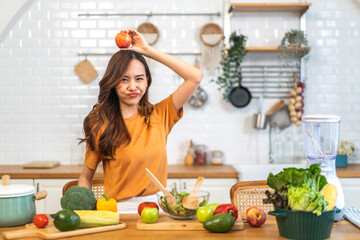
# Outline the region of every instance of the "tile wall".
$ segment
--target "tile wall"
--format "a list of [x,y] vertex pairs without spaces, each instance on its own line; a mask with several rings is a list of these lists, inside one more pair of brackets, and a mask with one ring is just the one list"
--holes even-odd
[[[98,83],[105,69],[110,56],[90,56],[86,58],[94,65],[100,76],[89,84],[82,83],[75,73],[73,67],[85,57],[78,57],[78,52],[108,52],[113,53],[117,51],[113,38],[122,29],[135,28],[143,22],[150,21],[160,29],[160,37],[155,47],[166,52],[198,52],[202,49],[199,34],[201,26],[211,21],[223,25],[222,17],[195,16],[189,17],[176,16],[130,17],[79,17],[77,13],[92,12],[197,12],[203,13],[223,11],[223,0],[206,0],[190,1],[165,0],[147,1],[143,0],[125,1],[104,0],[100,1],[84,0],[47,1],[43,0],[36,0],[23,14],[0,45],[0,164],[21,164],[33,161],[57,160],[65,164],[82,164],[84,147],[77,145],[77,138],[82,136],[82,121],[97,100]],[[307,25],[309,44],[313,47],[308,64],[306,86],[305,113],[334,113],[342,116],[341,139],[352,140],[360,148],[360,81],[359,77],[360,53],[359,47],[360,11],[351,0],[316,0],[307,15]],[[188,105],[184,105],[184,117],[173,129],[168,139],[168,160],[170,164],[182,163],[190,139],[199,144],[206,144],[211,151],[217,149],[225,152],[226,163],[237,164],[268,164],[268,130],[254,130],[252,116],[257,110],[258,100],[254,99],[246,108],[236,108],[224,101],[215,84],[210,82],[215,76],[204,69],[204,78],[201,85],[210,97],[203,108],[195,109]],[[239,29],[249,37],[249,46],[253,45],[276,46],[280,41],[283,33],[298,25],[295,16],[272,13],[264,21],[264,15],[233,15],[231,22],[233,29]],[[181,81],[170,70],[158,63],[149,61],[154,81],[151,87],[150,100],[155,103],[166,97],[174,91]],[[302,143],[300,128],[292,127],[287,131],[292,131],[296,142]],[[269,99],[264,102],[263,110],[266,111],[277,99]],[[193,64],[196,56],[179,56],[183,60]],[[250,64],[257,58],[249,56],[244,62]],[[272,57],[265,57],[267,62],[272,62]],[[360,158],[355,156],[352,161]]]

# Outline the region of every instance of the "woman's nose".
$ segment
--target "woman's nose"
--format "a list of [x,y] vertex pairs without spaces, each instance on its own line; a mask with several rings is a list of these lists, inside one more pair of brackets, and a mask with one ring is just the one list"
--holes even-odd
[[136,82],[134,80],[130,80],[129,83],[128,88],[131,89],[131,90],[136,89]]

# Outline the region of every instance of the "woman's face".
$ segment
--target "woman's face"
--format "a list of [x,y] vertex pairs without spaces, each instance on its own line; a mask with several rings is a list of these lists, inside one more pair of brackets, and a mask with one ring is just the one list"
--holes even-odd
[[120,105],[126,107],[138,106],[141,99],[145,93],[147,88],[147,79],[144,66],[140,61],[136,59],[132,59],[127,69],[121,78],[119,83],[116,87],[116,92],[118,97],[120,101]]

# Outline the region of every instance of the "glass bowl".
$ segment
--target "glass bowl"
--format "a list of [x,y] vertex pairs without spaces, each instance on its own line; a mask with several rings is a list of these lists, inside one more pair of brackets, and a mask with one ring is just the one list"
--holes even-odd
[[168,197],[166,196],[161,192],[156,193],[158,204],[163,211],[171,218],[183,220],[190,219],[194,218],[196,215],[197,208],[204,205],[207,205],[208,202],[210,197],[210,193],[206,191],[199,190],[196,197],[197,198],[199,202],[199,206],[195,209],[187,209],[182,206],[182,198],[190,194],[185,192],[180,192],[176,194],[177,203],[175,207],[170,207],[167,203],[167,199]]

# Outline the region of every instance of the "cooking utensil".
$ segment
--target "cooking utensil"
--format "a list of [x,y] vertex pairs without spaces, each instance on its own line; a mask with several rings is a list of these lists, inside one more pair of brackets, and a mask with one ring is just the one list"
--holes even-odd
[[254,124],[255,129],[265,129],[266,127],[266,119],[267,121],[266,115],[262,114],[263,96],[259,97],[259,100],[258,113],[254,114],[254,118],[255,126]]
[[268,111],[267,114],[266,114],[271,127],[272,126],[278,128],[281,130],[285,129],[286,128],[291,125],[290,115],[288,107],[289,106],[285,104],[283,100],[281,100],[273,105]]
[[284,101],[282,100],[277,102],[267,111],[266,115],[269,116],[273,114],[273,113],[277,111],[285,105]]
[[[164,231],[193,231],[197,230],[202,231],[206,231],[204,227],[203,228],[203,223],[201,223],[196,219],[191,219],[184,221],[180,221],[176,219],[171,218],[162,213],[160,213],[160,215],[158,219],[155,223],[151,224],[144,223],[141,218],[139,218],[136,225],[136,229],[139,230],[146,230],[153,231],[157,230]],[[236,231],[243,230],[244,228],[244,223],[239,217],[238,219],[235,223],[232,229],[232,231]]]
[[74,236],[84,235],[86,234],[97,233],[101,232],[118,230],[126,228],[126,224],[120,221],[119,224],[100,227],[89,228],[73,230],[73,231],[60,232],[54,225],[51,221],[46,228],[38,228],[33,224],[27,224],[23,230],[11,231],[3,232],[3,236],[7,239],[17,239],[22,238],[35,237],[45,239],[62,239]]
[[167,200],[169,205],[172,207],[176,205],[176,201],[175,197],[171,194],[171,192],[166,189],[160,182],[151,172],[147,167],[145,170],[146,174],[158,188],[162,191],[164,195],[168,197]]
[[[188,101],[189,105],[190,105],[195,108],[198,108],[203,106],[207,100],[208,97],[206,92],[199,86],[198,87],[194,93]],[[197,59],[196,58],[194,66],[197,68],[199,68],[199,63]]]
[[35,194],[35,187],[31,185],[19,184],[10,184],[10,175],[2,175],[2,186],[0,186],[0,227],[10,227],[22,225],[32,222],[36,212],[35,200],[39,200],[44,198],[48,195],[46,191],[42,191]]
[[98,77],[98,73],[97,72],[91,63],[86,59],[81,61],[76,65],[75,65],[74,69],[77,74],[81,80],[82,81],[87,84],[94,80],[94,79]]
[[229,100],[232,105],[238,108],[241,108],[246,106],[250,103],[252,96],[249,90],[241,85],[241,81],[239,81],[239,86],[232,89],[229,95]]
[[199,201],[197,197],[197,193],[205,177],[199,176],[196,182],[193,190],[188,196],[183,198],[182,203],[183,206],[188,209],[197,209],[199,205]]

